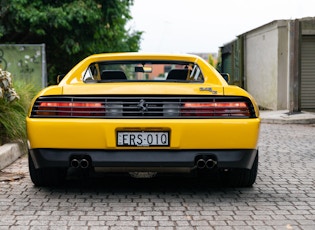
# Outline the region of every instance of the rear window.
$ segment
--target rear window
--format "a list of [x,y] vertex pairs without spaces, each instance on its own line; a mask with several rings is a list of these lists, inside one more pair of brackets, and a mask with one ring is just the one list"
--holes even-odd
[[109,82],[134,81],[156,81],[179,82],[203,82],[203,76],[201,70],[197,64],[188,62],[152,61],[144,60],[146,61],[112,61],[92,63],[83,74],[83,81],[87,83]]

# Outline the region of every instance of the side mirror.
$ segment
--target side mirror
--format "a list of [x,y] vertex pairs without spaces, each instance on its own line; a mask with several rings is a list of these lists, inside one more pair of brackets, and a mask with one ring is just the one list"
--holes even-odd
[[61,74],[57,76],[56,80],[57,84],[59,84],[65,76],[65,74]]
[[230,75],[227,73],[221,73],[222,77],[224,78],[227,83],[231,82],[230,81]]

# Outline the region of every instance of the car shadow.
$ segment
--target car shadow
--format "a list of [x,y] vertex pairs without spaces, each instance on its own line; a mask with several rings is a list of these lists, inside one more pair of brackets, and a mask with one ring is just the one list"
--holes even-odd
[[126,173],[120,173],[110,174],[100,173],[91,175],[80,172],[82,173],[70,174],[65,182],[61,185],[57,187],[46,188],[49,189],[56,190],[71,192],[71,191],[75,192],[88,193],[90,192],[95,193],[128,194],[139,194],[166,193],[164,194],[173,193],[199,193],[213,191],[223,191],[234,190],[237,188],[229,187],[221,183],[220,179],[216,173],[212,173],[205,175],[177,174],[158,174],[151,178],[135,178]]

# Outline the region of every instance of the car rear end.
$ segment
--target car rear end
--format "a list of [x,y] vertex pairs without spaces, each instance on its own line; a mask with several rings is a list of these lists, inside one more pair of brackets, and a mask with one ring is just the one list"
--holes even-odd
[[56,86],[46,89],[35,98],[27,120],[30,156],[35,184],[42,185],[44,180],[36,180],[36,170],[79,168],[97,171],[114,172],[200,172],[217,171],[223,174],[234,175],[228,180],[233,182],[236,174],[239,181],[233,185],[250,186],[255,182],[257,172],[258,156],[257,146],[259,133],[260,120],[257,106],[252,98],[245,91],[233,86],[208,85],[203,82],[196,82],[192,84],[182,83],[150,82],[146,83],[132,82],[117,82],[108,84],[92,84],[68,86]]

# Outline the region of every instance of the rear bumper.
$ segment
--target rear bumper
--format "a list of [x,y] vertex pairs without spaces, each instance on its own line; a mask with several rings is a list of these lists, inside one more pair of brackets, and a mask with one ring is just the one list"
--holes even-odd
[[36,168],[57,167],[71,167],[70,161],[75,158],[87,158],[90,162],[91,167],[106,167],[119,169],[128,168],[170,168],[187,168],[192,169],[196,168],[196,161],[199,159],[204,157],[213,159],[217,162],[216,167],[219,168],[242,168],[251,169],[255,158],[258,153],[258,149],[216,150],[171,150],[152,150],[148,151],[144,150],[130,150],[126,151],[120,150],[87,150],[53,149],[31,149],[30,154],[34,162]]
[[[27,118],[27,133],[30,146],[31,149],[79,149],[83,150],[88,149],[117,150],[125,151],[127,147],[117,147],[117,131],[169,131],[169,149],[174,150],[216,149],[256,149],[259,136],[260,118],[242,119],[81,119],[43,118],[39,119],[33,118]],[[138,150],[138,147],[133,147],[134,150]]]

